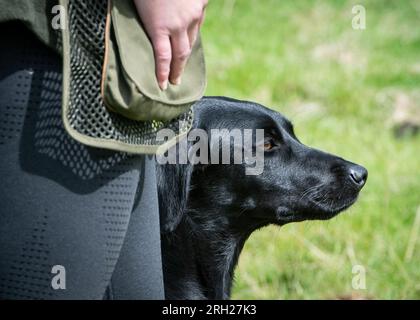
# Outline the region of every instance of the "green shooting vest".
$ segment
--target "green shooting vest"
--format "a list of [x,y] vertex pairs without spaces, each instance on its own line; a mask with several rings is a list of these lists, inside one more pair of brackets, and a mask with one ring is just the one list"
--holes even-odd
[[[71,137],[84,144],[95,147],[132,153],[151,154],[163,153],[188,133],[193,124],[193,104],[203,96],[206,84],[204,58],[200,36],[194,47],[183,76],[183,83],[178,86],[171,86],[163,93],[158,86],[155,75],[153,49],[140,21],[132,0],[0,0],[0,22],[21,21],[44,43],[63,55],[63,119],[64,127]],[[52,24],[57,14],[56,5],[61,5],[60,9],[65,8],[64,30],[53,30]],[[161,139],[159,133],[168,128],[173,134]]]

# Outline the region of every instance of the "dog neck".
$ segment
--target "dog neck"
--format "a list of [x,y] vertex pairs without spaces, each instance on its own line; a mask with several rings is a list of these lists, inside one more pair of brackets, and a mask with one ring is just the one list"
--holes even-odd
[[251,233],[237,232],[231,228],[231,222],[226,219],[205,220],[201,218],[194,221],[200,220],[196,225],[202,226],[201,230],[195,237],[195,248],[198,256],[197,267],[201,275],[202,281],[208,294],[210,299],[227,299],[230,297],[235,267],[245,242]]
[[[183,265],[178,268],[172,268],[166,271],[174,273],[175,269],[177,274],[169,275],[171,282],[179,279],[175,290],[168,289],[180,298],[193,299],[226,299],[230,297],[235,267],[245,242],[251,233],[261,226],[255,225],[245,227],[242,222],[237,220],[233,217],[227,218],[228,214],[223,214],[220,207],[214,212],[207,207],[206,213],[199,209],[189,209],[178,227],[163,243],[170,246],[165,248],[165,252],[171,252],[168,257],[172,256],[175,261],[182,261]],[[174,266],[170,261],[166,261],[165,265]],[[180,297],[180,290],[185,292]],[[189,280],[186,286],[185,278]]]

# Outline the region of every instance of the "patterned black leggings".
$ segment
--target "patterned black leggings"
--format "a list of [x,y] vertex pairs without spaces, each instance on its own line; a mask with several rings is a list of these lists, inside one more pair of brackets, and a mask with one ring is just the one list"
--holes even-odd
[[104,298],[121,299],[164,299],[160,247],[159,220],[154,159],[150,157],[136,156],[87,147],[71,139],[64,130],[61,119],[61,65],[59,56],[45,46],[23,27],[15,24],[0,25],[0,145],[0,299],[100,299]]

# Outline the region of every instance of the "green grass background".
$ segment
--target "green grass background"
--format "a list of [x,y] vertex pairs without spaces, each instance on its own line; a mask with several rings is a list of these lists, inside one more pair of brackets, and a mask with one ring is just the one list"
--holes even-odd
[[[217,0],[210,0],[206,20],[202,31],[206,53],[208,76],[207,95],[223,95],[260,102],[283,113],[293,121],[297,134],[304,143],[337,154],[368,167],[369,178],[358,202],[354,207],[328,222],[305,222],[281,227],[268,227],[254,233],[246,244],[237,269],[233,297],[239,299],[321,299],[347,296],[380,299],[420,298],[420,248],[414,224],[417,209],[420,205],[420,136],[397,140],[393,135],[390,122],[396,95],[402,94],[412,98],[420,95],[420,1],[398,0],[367,1]],[[366,30],[352,30],[352,5],[361,4],[366,8]],[[352,289],[352,267],[359,264],[366,268],[366,290]]]

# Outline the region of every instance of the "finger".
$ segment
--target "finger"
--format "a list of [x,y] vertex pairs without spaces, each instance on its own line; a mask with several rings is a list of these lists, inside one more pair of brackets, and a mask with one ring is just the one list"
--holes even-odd
[[170,72],[170,68],[172,56],[172,51],[170,39],[168,35],[159,35],[152,39],[153,44],[154,48],[156,70],[156,74],[157,80],[159,85],[162,90],[166,90],[168,86],[168,80]]
[[190,46],[190,49],[192,49],[197,38],[200,26],[199,23],[194,23],[196,24],[191,25],[189,29],[188,30],[188,34]]
[[178,85],[181,83],[181,76],[184,69],[187,61],[191,52],[190,44],[187,31],[186,30],[183,32],[177,33],[172,36],[171,35],[172,57],[170,71],[169,81],[173,84]]

